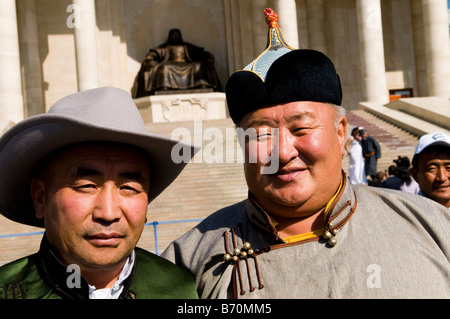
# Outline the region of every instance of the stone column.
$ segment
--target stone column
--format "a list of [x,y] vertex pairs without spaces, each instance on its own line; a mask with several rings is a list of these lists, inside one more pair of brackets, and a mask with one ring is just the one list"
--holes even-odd
[[450,98],[450,49],[448,23],[448,13],[446,0],[422,0],[425,45],[426,51],[427,68],[428,92],[430,96],[438,96],[446,99]]
[[253,0],[251,3],[251,22],[253,31],[252,36],[254,51],[254,56],[258,56],[261,52],[265,50],[267,46],[268,36],[268,27],[266,23],[265,24],[264,8],[270,7],[267,0]]
[[1,135],[10,122],[16,123],[24,118],[21,82],[20,61],[17,21],[15,0],[2,0],[0,3],[0,133]]
[[39,54],[39,46],[38,27],[36,13],[36,0],[17,0],[18,24],[21,56],[23,87],[24,109],[25,117],[27,117],[45,112],[43,87],[42,84],[42,77],[41,62]]
[[297,13],[295,0],[276,0],[274,4],[274,11],[278,14],[279,18],[279,26],[281,29],[286,42],[296,50],[299,46],[298,34],[297,17]]
[[414,53],[415,67],[416,85],[417,91],[413,93],[416,97],[428,96],[427,65],[426,51],[424,41],[424,31],[422,13],[422,0],[410,0],[411,12],[411,23],[413,31],[413,41]]
[[358,27],[359,45],[361,61],[361,71],[363,83],[363,91],[365,100],[371,102],[381,104],[385,104],[389,102],[389,96],[387,86],[385,71],[385,65],[381,15],[381,11],[380,0],[357,0],[356,5]]
[[309,44],[310,48],[320,51],[326,54],[325,23],[325,15],[324,0],[306,0],[307,17],[307,21],[309,38]]
[[94,0],[73,0],[73,4],[76,5],[73,9],[78,10],[79,15],[75,15],[80,18],[79,24],[75,24],[75,45],[77,65],[77,70],[78,90],[81,91],[99,87],[98,61],[97,44],[97,32],[95,10],[95,4]]

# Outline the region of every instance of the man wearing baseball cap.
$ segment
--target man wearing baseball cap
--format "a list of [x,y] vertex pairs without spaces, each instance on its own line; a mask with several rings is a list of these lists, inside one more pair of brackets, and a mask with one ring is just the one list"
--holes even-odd
[[[108,87],[84,91],[67,96],[56,102],[48,112],[28,118],[16,124],[0,138],[0,213],[6,217],[19,223],[46,228],[45,232],[38,252],[0,267],[0,299],[134,299],[157,298],[197,298],[195,286],[191,275],[168,261],[136,246],[144,228],[148,204],[160,194],[179,175],[186,163],[175,164],[171,159],[171,151],[177,141],[147,131],[144,123],[130,95],[124,90]],[[192,157],[198,149],[183,142],[183,149],[191,151]]]
[[245,68],[232,74],[225,86],[229,113],[239,132],[245,132],[241,145],[245,152],[243,168],[248,188],[248,198],[214,213],[170,245],[162,255],[195,275],[198,293],[201,298],[419,298],[450,298],[450,243],[448,239],[450,217],[445,208],[438,204],[413,194],[366,186],[352,187],[342,169],[347,122],[342,104],[342,93],[339,77],[331,60],[321,52],[306,49],[294,50],[285,46],[279,29],[274,25],[269,31],[269,48]]
[[420,190],[419,194],[435,201],[450,209],[450,136],[441,132],[435,132],[424,135],[420,138],[413,157],[411,173],[420,186]]

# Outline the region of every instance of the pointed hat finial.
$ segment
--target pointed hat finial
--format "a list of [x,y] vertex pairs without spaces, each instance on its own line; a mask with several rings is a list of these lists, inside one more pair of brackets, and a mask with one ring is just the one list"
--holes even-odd
[[269,26],[268,39],[268,43],[266,49],[253,61],[244,68],[244,70],[251,71],[257,74],[264,81],[266,77],[267,72],[273,62],[281,56],[295,49],[288,45],[284,39],[282,32],[278,25],[278,14],[275,13],[273,9],[267,7],[264,11],[266,22]]

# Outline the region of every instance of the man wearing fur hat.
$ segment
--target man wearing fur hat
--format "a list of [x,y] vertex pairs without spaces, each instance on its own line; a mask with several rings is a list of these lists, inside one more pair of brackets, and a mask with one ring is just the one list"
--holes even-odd
[[[47,113],[31,117],[15,125],[0,138],[0,165],[2,172],[0,179],[0,212],[8,218],[20,223],[46,228],[39,252],[0,267],[0,299],[51,299],[196,298],[195,286],[191,275],[168,261],[136,246],[144,227],[148,204],[166,188],[182,170],[185,164],[175,164],[170,159],[172,147],[178,142],[162,136],[147,132],[143,121],[129,94],[121,89],[111,88],[100,88],[72,94],[58,101]],[[196,148],[185,144],[189,148],[195,153]]]
[[[341,105],[342,97],[340,81],[333,64],[324,54],[313,50],[290,50],[279,55],[283,40],[269,41],[278,45],[276,50],[268,49],[246,68],[233,74],[226,85],[227,101],[230,115],[236,125],[247,133],[243,145],[245,152],[244,172],[249,190],[248,199],[215,212],[168,247],[162,255],[195,275],[199,297],[206,298],[450,298],[450,242],[447,235],[450,224],[450,216],[443,206],[415,195],[372,187],[354,187],[349,183],[342,169],[347,122]],[[276,170],[266,169],[275,162]]]

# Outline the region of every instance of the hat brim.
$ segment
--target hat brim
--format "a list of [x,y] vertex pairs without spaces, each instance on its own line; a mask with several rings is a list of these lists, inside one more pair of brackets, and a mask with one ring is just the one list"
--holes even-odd
[[0,165],[1,169],[0,188],[0,213],[14,221],[31,226],[44,227],[43,220],[36,219],[34,206],[30,193],[30,185],[36,167],[45,156],[62,147],[80,142],[97,141],[104,141],[128,144],[140,148],[146,152],[150,160],[151,181],[150,183],[149,202],[153,200],[176,179],[187,163],[183,162],[175,163],[171,158],[172,148],[180,142],[184,151],[190,151],[191,159],[199,149],[197,146],[189,144],[150,132],[146,134],[135,133],[106,127],[100,127],[94,124],[67,116],[58,114],[40,114],[24,120],[14,126],[2,136],[0,148]]

